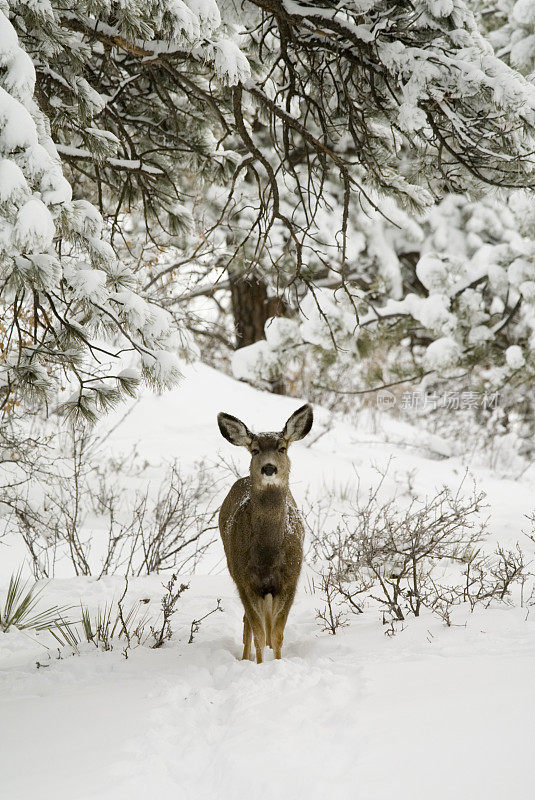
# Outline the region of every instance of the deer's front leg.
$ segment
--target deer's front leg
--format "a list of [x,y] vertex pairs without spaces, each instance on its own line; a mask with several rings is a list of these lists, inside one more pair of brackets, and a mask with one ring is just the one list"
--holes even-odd
[[280,605],[278,606],[276,615],[274,619],[272,633],[272,640],[274,655],[275,659],[279,660],[282,656],[282,648],[284,631],[288,616],[293,603],[295,592],[295,588],[290,594],[286,596]]
[[[254,602],[247,596],[245,592],[240,592],[240,596],[242,601],[247,619],[252,632],[255,645],[257,663],[262,663],[263,659],[263,654],[266,642],[263,620],[258,611]],[[244,627],[244,638],[245,636],[245,625]],[[244,654],[245,656],[245,647]]]

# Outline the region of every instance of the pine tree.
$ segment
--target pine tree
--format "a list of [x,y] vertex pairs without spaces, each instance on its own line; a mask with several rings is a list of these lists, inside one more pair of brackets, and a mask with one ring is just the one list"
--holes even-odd
[[[118,353],[130,349],[139,355],[141,373],[150,381],[164,386],[177,378],[178,364],[172,343],[171,317],[139,296],[134,275],[118,261],[110,244],[102,236],[102,216],[86,199],[73,200],[71,187],[64,176],[48,119],[38,103],[33,61],[22,48],[4,7],[0,14],[0,269],[2,292],[1,364],[2,408],[8,409],[18,402],[45,402],[54,397],[62,372],[75,388],[63,408],[93,421],[99,411],[109,408],[123,393],[132,394],[140,378],[136,370],[99,368],[103,359],[119,362]],[[46,17],[49,12],[43,5],[38,12]]]
[[487,31],[489,39],[499,57],[529,78],[535,70],[535,6],[531,0],[482,0],[479,10],[483,28]]
[[294,300],[328,277],[329,270],[337,270],[342,281],[355,270],[350,218],[355,203],[383,212],[386,197],[396,199],[398,210],[421,211],[451,190],[485,194],[489,185],[502,188],[533,183],[531,157],[534,98],[532,86],[495,56],[476,26],[473,14],[463,2],[382,3],[290,3],[267,1],[244,3],[244,8],[262,10],[262,23],[252,16],[255,28],[248,40],[244,30],[239,40],[253,67],[251,79],[233,85],[230,99],[223,94],[216,102],[224,111],[229,133],[225,141],[242,156],[230,183],[217,193],[212,185],[204,197],[203,212],[217,227],[217,237],[226,255],[217,259],[218,268],[227,269],[232,286],[243,276],[266,282],[268,294],[295,291]]
[[[535,92],[530,84],[496,57],[478,31],[471,10],[460,0],[420,0],[411,4],[378,0],[299,2],[287,0],[156,0],[142,4],[101,0],[36,3],[2,1],[2,158],[10,165],[2,209],[2,271],[6,312],[4,401],[34,392],[50,396],[61,368],[78,382],[68,406],[91,416],[134,387],[134,372],[111,375],[99,370],[97,359],[128,347],[138,352],[146,377],[165,383],[177,376],[177,363],[163,348],[173,345],[169,316],[157,307],[163,302],[159,279],[147,281],[148,295],[141,298],[132,270],[115,256],[129,247],[127,225],[141,217],[146,234],[157,246],[180,245],[196,254],[197,237],[208,243],[206,269],[226,270],[234,280],[254,273],[269,286],[293,292],[297,299],[334,265],[344,284],[348,272],[350,211],[355,200],[381,212],[386,195],[410,210],[425,208],[447,191],[531,185]],[[74,192],[74,201],[63,177],[59,157]]]

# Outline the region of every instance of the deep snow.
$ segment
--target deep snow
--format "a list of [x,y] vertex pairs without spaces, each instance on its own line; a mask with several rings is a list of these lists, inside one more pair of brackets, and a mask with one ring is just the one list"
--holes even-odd
[[[104,653],[86,644],[77,655],[44,646],[45,641],[17,631],[0,635],[0,795],[11,800],[114,800],[177,796],[188,800],[286,797],[290,800],[350,799],[449,800],[527,800],[533,798],[532,723],[535,711],[535,612],[505,606],[458,617],[459,626],[448,628],[430,614],[411,620],[393,636],[387,636],[375,610],[351,619],[351,626],[330,637],[314,620],[321,599],[313,595],[307,567],[287,626],[282,662],[267,661],[261,665],[241,662],[241,607],[216,545],[201,565],[173,620],[174,638],[160,650],[137,647],[126,660],[119,649]],[[300,401],[264,394],[203,366],[188,367],[181,387],[162,396],[147,394],[109,417],[105,449],[127,453],[136,442],[140,453],[155,465],[177,456],[188,469],[201,457],[216,461],[218,452],[239,462],[244,474],[248,457],[221,439],[214,417],[221,409],[243,418],[251,428],[279,428]],[[324,486],[354,487],[357,473],[364,487],[378,482],[375,467],[391,463],[382,493],[402,492],[408,471],[413,471],[413,487],[423,496],[447,483],[457,488],[466,469],[460,458],[448,457],[449,444],[381,414],[363,415],[358,428],[339,421],[330,427],[329,414],[319,409],[310,439],[292,447],[292,487],[299,503],[307,491],[320,502]],[[472,466],[477,483],[489,495],[492,539],[514,546],[533,506],[535,474],[531,468],[516,482]],[[86,603],[93,609],[121,593],[123,582],[119,575],[100,579],[57,577],[45,588],[44,603]],[[128,599],[149,598],[148,609],[158,609],[165,575],[131,580]],[[0,600],[20,549],[5,547],[0,572]],[[225,610],[206,619],[192,644],[187,644],[191,621],[213,608],[219,597]]]

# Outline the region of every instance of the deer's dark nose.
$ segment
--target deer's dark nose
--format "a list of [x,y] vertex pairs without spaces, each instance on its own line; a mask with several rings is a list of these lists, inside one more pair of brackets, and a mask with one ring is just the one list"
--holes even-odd
[[277,467],[271,464],[267,464],[262,467],[261,472],[266,475],[269,476],[273,475],[273,474],[277,473]]

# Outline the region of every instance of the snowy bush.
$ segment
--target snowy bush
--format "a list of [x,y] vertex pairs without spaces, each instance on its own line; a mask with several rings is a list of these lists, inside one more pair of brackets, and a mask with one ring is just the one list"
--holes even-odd
[[53,445],[61,449],[61,454],[51,447],[47,456],[53,460],[53,472],[46,468],[22,485],[15,479],[4,487],[4,533],[22,537],[36,578],[54,577],[58,563],[67,563],[76,575],[104,575],[118,572],[128,576],[155,573],[168,569],[192,572],[214,539],[216,509],[213,504],[216,484],[210,472],[202,462],[191,475],[183,475],[177,462],[165,466],[155,486],[145,465],[140,464],[132,452],[125,457],[106,460],[98,456],[99,440],[92,434],[71,430],[57,438]]
[[378,498],[382,482],[365,497],[350,503],[335,531],[318,533],[313,543],[313,557],[322,573],[318,587],[325,600],[325,607],[317,616],[333,634],[344,623],[349,612],[361,613],[371,604],[383,611],[383,621],[404,620],[411,615],[418,616],[427,608],[451,625],[454,607],[465,602],[472,611],[477,605],[488,606],[495,601],[509,602],[514,584],[523,585],[529,576],[529,565],[520,547],[510,550],[499,547],[494,553],[485,553],[486,526],[481,520],[483,495],[462,496],[462,486],[456,494],[446,488],[432,497],[421,500],[415,498],[405,502],[398,497],[382,504]]

